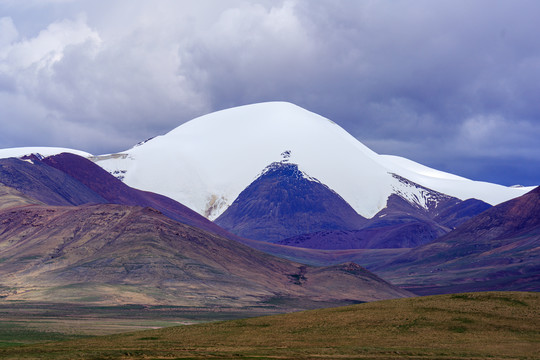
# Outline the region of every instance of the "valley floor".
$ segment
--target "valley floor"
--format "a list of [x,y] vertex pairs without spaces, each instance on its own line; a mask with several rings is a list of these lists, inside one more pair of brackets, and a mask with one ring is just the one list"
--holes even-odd
[[15,301],[2,301],[0,305],[0,348],[23,345],[114,334],[175,326],[259,316],[284,312],[283,310],[258,308],[193,308],[178,306],[155,306],[135,305],[105,306],[86,304],[60,303],[46,303]]
[[[24,346],[0,347],[0,359],[193,359],[211,358],[228,359],[234,358],[281,359],[540,359],[540,294],[525,292],[486,292],[478,293],[454,294],[382,301],[335,308],[331,308],[277,315],[174,327]],[[137,314],[136,309],[126,309],[127,313]],[[167,315],[158,320],[174,320]],[[181,321],[179,316],[173,321]]]

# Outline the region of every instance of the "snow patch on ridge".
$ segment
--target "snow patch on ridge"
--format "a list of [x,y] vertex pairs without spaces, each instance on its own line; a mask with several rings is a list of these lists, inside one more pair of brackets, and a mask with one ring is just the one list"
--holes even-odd
[[385,166],[390,174],[396,174],[411,181],[429,189],[463,200],[474,198],[486,202],[493,206],[525,194],[535,188],[534,186],[529,187],[515,188],[480,181],[476,181],[427,167],[410,160],[398,156],[384,155],[379,155],[381,164]]
[[124,160],[134,160],[133,156],[129,154],[125,153],[112,153],[114,154],[109,154],[93,156],[89,156],[89,160],[93,161],[99,165],[101,161],[107,161],[110,166],[106,169],[110,174],[114,176],[118,179],[125,182],[125,178],[128,172],[129,167]]
[[411,181],[396,174],[391,174],[396,181],[396,183],[392,186],[394,193],[400,196],[412,204],[414,204],[424,209],[428,210],[436,208],[440,202],[451,198],[450,196],[425,188]]
[[298,171],[295,171],[295,175],[299,178],[304,178],[310,181],[321,183],[319,180],[307,174],[306,172],[299,169],[298,164],[290,162],[291,155],[293,151],[287,150],[281,153],[282,159],[279,161],[274,162],[267,166],[255,177],[254,181],[264,175],[279,168],[281,164],[288,164],[295,165],[298,169]]
[[68,148],[54,147],[18,147],[12,148],[0,149],[0,158],[7,158],[14,157],[19,158],[24,156],[28,156],[34,154],[38,154],[45,157],[56,155],[62,153],[70,153],[78,155],[83,157],[88,158],[92,156],[92,154],[82,151]]
[[279,162],[274,162],[269,165],[258,175],[254,181],[264,175],[276,170],[277,169],[279,169],[281,165],[292,165],[297,167],[297,169],[294,173],[295,177],[298,178],[302,178],[312,182],[321,183],[317,178],[312,177],[305,172],[301,170],[298,168],[298,164],[289,162],[289,159],[285,159]]

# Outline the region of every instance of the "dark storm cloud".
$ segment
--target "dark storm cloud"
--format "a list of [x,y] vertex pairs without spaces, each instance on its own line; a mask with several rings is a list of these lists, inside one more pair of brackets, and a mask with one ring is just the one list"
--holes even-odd
[[[540,3],[533,1],[318,1],[182,1],[120,1],[112,3],[89,1],[28,2],[23,6],[14,1],[0,1],[0,110],[4,130],[0,138],[0,147],[39,145],[69,146],[97,153],[120,151],[143,139],[165,132],[200,114],[258,101],[287,100],[334,120],[375,151],[399,155],[464,176],[506,183],[540,183],[540,160],[540,106],[540,44],[536,39]],[[513,169],[503,173],[492,169]]]

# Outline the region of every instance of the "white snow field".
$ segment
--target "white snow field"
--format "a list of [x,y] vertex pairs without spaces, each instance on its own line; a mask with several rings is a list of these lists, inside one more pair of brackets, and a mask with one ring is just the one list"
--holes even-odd
[[243,106],[215,112],[187,122],[167,133],[120,153],[91,157],[95,162],[133,187],[162,194],[178,201],[212,220],[218,217],[236,198],[271,162],[282,161],[298,164],[300,170],[310,177],[315,178],[336,192],[344,199],[362,216],[370,218],[386,206],[387,197],[396,192],[413,202],[425,207],[430,198],[426,191],[398,180],[392,173],[433,190],[462,199],[475,198],[494,205],[525,194],[533,188],[514,188],[483,182],[475,181],[432,169],[400,157],[376,154],[332,121],[290,103],[282,102],[269,102]]

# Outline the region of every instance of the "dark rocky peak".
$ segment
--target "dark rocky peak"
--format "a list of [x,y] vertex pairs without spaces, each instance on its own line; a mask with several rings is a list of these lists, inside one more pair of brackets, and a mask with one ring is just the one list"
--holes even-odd
[[279,179],[282,181],[290,183],[294,182],[305,183],[302,180],[319,183],[325,187],[330,191],[334,192],[325,185],[321,183],[318,179],[311,177],[300,170],[299,169],[297,164],[291,163],[288,162],[287,158],[280,162],[275,162],[266,167],[261,173],[257,179]]
[[30,160],[31,162],[36,161],[41,161],[44,157],[44,156],[38,153],[33,153],[31,154],[22,156],[20,159],[25,160]]
[[233,203],[215,222],[226,229],[240,236],[258,240],[273,241],[305,233],[331,229],[357,229],[366,220],[356,213],[348,203],[329,187],[301,171],[296,164],[285,162],[274,162],[264,169],[259,177],[245,189],[240,194]]
[[[406,188],[412,188],[418,190],[413,192],[412,199],[410,194],[406,194],[401,188],[393,188],[396,194],[411,204],[411,205],[420,209],[424,209],[425,211],[434,215],[439,208],[447,206],[449,204],[456,204],[462,201],[451,196],[441,193],[418,184],[394,173],[390,174],[396,179]],[[420,204],[424,203],[425,207]]]
[[287,150],[281,153],[282,158],[282,162],[288,162],[290,158],[292,152],[291,150]]

